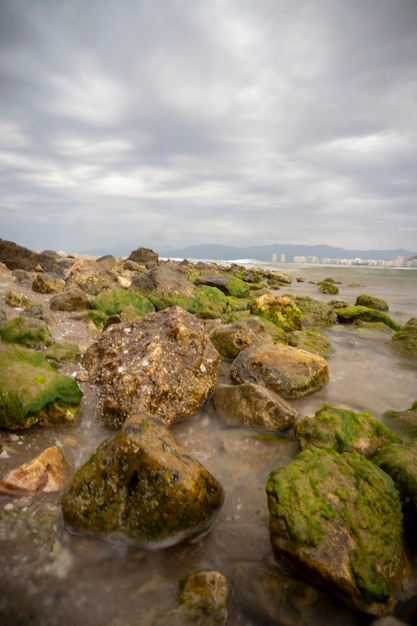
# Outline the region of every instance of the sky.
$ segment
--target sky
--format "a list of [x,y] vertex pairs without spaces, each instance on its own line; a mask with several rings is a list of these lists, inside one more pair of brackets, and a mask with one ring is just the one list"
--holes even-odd
[[205,243],[245,246],[279,243],[324,244],[352,249],[417,249],[417,0],[111,0],[0,0],[0,237],[37,250],[48,249],[74,251],[124,249],[126,254],[142,245],[158,251]]

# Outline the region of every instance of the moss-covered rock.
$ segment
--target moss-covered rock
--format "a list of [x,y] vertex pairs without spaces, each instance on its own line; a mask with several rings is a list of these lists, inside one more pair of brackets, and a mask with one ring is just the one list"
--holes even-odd
[[323,281],[319,281],[317,284],[319,287],[319,291],[324,294],[327,294],[336,295],[339,293],[339,289],[337,285],[333,282],[328,279]]
[[398,442],[402,441],[390,429],[381,422],[373,418],[368,411],[357,413],[352,410],[334,407],[329,404],[325,404],[316,412],[314,417],[302,416],[294,424],[295,434],[303,449],[310,445],[322,448],[332,448],[339,452],[350,451],[354,450],[366,456],[371,455],[379,446],[389,442]]
[[3,342],[19,344],[29,348],[41,349],[45,347],[53,344],[52,335],[46,323],[39,319],[23,316],[19,316],[11,320],[0,325],[0,338]]
[[192,295],[188,297],[175,292],[153,293],[147,295],[158,311],[163,310],[172,306],[178,306],[202,319],[212,319],[221,318],[223,315],[231,310],[229,299],[219,288],[203,285],[199,285],[195,289]]
[[137,414],[127,420],[115,438],[104,442],[90,459],[79,469],[63,496],[62,502],[64,519],[73,527],[81,531],[109,535],[124,535],[144,546],[155,547],[166,547],[207,530],[223,503],[223,491],[219,483],[203,466],[178,444],[174,438],[158,419]]
[[255,343],[272,343],[272,337],[267,331],[263,322],[258,317],[249,317],[246,319],[229,324],[220,324],[213,329],[210,333],[210,339],[222,357],[231,359],[236,357],[242,349],[246,348]]
[[250,294],[250,289],[249,284],[237,276],[232,276],[220,273],[214,274],[204,274],[195,279],[194,283],[197,285],[205,285],[215,287],[219,289],[228,296],[232,296],[238,298],[247,298]]
[[362,294],[357,296],[355,304],[357,306],[365,306],[365,307],[381,311],[388,311],[389,307],[386,301],[382,299],[370,295]]
[[362,306],[354,306],[335,309],[339,323],[354,323],[358,320],[362,320],[368,322],[381,322],[385,324],[394,331],[399,331],[402,327],[399,323],[395,322],[387,313],[366,307]]
[[37,351],[18,346],[13,346],[0,343],[0,427],[15,430],[29,427],[33,424],[40,422],[57,423],[69,421],[73,421],[81,400],[82,394],[75,381],[71,377],[60,374],[50,365],[44,356]]
[[327,327],[337,324],[338,320],[333,307],[329,303],[319,300],[314,299],[308,296],[295,296],[293,299],[296,305],[302,311],[302,320],[303,326],[310,328],[319,327]]
[[334,350],[329,340],[325,334],[318,331],[308,330],[304,330],[300,331],[293,331],[288,334],[288,342],[290,346],[305,350],[324,357],[328,357],[334,353]]
[[298,330],[302,330],[302,314],[300,310],[296,305],[292,299],[286,296],[277,297],[272,294],[266,294],[254,300],[250,305],[251,314],[264,318],[272,322],[279,327],[286,331]]
[[43,351],[43,355],[51,362],[75,362],[79,360],[81,356],[81,352],[79,346],[75,344],[68,342],[61,343],[57,342],[50,346]]
[[136,312],[136,317],[141,317],[155,310],[155,308],[148,298],[135,291],[121,288],[116,288],[110,290],[104,291],[98,294],[95,298],[92,304],[92,308],[102,312],[109,316],[122,313],[127,308],[133,308]]
[[384,413],[384,418],[395,427],[400,427],[403,432],[413,438],[417,438],[417,400],[412,403],[409,409],[399,411],[393,410],[389,410]]
[[394,349],[411,358],[417,358],[417,326],[413,325],[406,325],[399,329],[394,329],[398,331],[392,336],[391,341],[391,345]]
[[330,449],[322,449],[311,446],[299,454],[290,464],[272,472],[266,487],[270,517],[270,534],[273,551],[277,559],[286,561],[302,576],[323,584],[355,605],[358,609],[373,614],[384,614],[391,611],[398,600],[414,590],[410,565],[406,556],[402,523],[403,518],[399,494],[391,478],[374,464],[355,452],[339,453]]

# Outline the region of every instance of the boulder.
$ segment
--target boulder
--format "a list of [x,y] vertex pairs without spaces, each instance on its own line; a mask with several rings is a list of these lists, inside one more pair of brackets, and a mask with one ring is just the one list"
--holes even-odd
[[228,618],[227,601],[228,590],[227,581],[224,575],[216,571],[199,570],[192,573],[180,582],[179,596],[180,606],[156,621],[154,626],[185,626],[189,625],[208,626],[226,626]]
[[417,438],[417,400],[412,403],[409,409],[399,411],[389,410],[384,413],[384,417],[396,428],[400,427],[405,434],[412,438]]
[[81,400],[82,394],[76,383],[71,377],[57,373],[42,354],[36,351],[19,346],[0,343],[0,428],[6,428],[12,430],[27,428],[36,423],[62,423],[74,421]]
[[290,464],[272,472],[266,487],[270,517],[270,537],[275,558],[286,563],[303,577],[323,585],[360,610],[373,615],[384,615],[392,612],[397,602],[415,593],[415,583],[406,553],[402,523],[403,519],[400,498],[391,478],[373,463],[355,452],[339,453],[331,449],[320,449],[311,446],[299,454]]
[[327,294],[335,295],[339,294],[339,289],[338,287],[333,280],[326,279],[326,280],[317,282],[319,289],[320,293]]
[[326,624],[333,626],[351,626],[359,623],[358,616],[354,614],[324,590],[310,584],[275,567],[251,562],[240,562],[233,567],[233,587],[239,606],[256,619],[256,623],[265,624],[275,624],[281,626],[322,626]]
[[263,317],[272,322],[286,331],[302,330],[302,316],[301,312],[292,299],[287,296],[275,296],[272,294],[264,294],[250,303],[250,310],[252,315]]
[[0,238],[0,262],[4,263],[8,269],[13,270],[38,271],[40,266],[42,272],[50,273],[54,273],[59,276],[64,276],[64,271],[60,266],[56,259],[47,254],[37,253],[15,243]]
[[70,274],[66,281],[67,288],[78,287],[83,290],[86,294],[92,295],[96,295],[102,291],[119,285],[118,276],[104,266],[92,260],[85,260],[77,262],[71,267]]
[[362,306],[381,311],[388,311],[389,307],[386,301],[371,295],[362,294],[357,296],[355,303],[356,306]]
[[17,317],[0,325],[0,339],[4,342],[18,344],[29,348],[42,349],[53,344],[52,336],[47,324],[41,320],[35,318],[24,316]]
[[161,294],[168,293],[180,295],[189,298],[194,292],[195,288],[193,284],[188,278],[188,273],[177,265],[169,263],[164,264],[151,268],[145,276],[137,276],[132,281],[132,289],[137,289],[146,293],[150,291],[155,294]]
[[395,322],[387,313],[366,307],[357,305],[358,306],[345,307],[339,308],[334,310],[337,315],[338,321],[340,323],[354,323],[359,320],[361,321],[378,323],[379,322],[385,324],[394,331],[399,331],[402,327],[399,323]]
[[314,299],[308,296],[295,296],[293,299],[296,305],[302,311],[302,325],[308,328],[325,327],[334,325],[338,323],[338,319],[333,307],[330,303]]
[[86,292],[79,287],[73,287],[67,289],[63,292],[52,297],[49,304],[51,310],[67,311],[88,310],[91,306],[90,300]]
[[110,290],[104,291],[96,296],[92,304],[93,309],[101,311],[109,316],[120,314],[129,307],[133,308],[136,313],[135,317],[141,317],[155,310],[154,306],[149,299],[133,290],[129,290],[121,288],[115,288]]
[[35,494],[42,492],[47,493],[55,492],[63,490],[68,480],[71,468],[68,461],[60,448],[55,445],[44,450],[40,455],[8,473],[0,482],[0,492],[18,495]]
[[66,284],[64,279],[55,277],[45,274],[38,273],[34,279],[32,283],[32,289],[34,292],[46,294],[53,293],[59,293],[65,290]]
[[102,399],[102,414],[108,424],[120,426],[133,411],[142,411],[158,416],[167,424],[177,419],[187,417],[198,411],[215,385],[220,358],[205,332],[202,323],[194,316],[177,306],[139,318],[129,323],[113,325],[103,332],[98,340],[88,348],[83,358],[83,363],[89,372],[91,382],[98,385]]
[[413,359],[417,358],[417,325],[407,323],[405,326],[395,332],[391,339],[390,343],[391,347],[405,356]]
[[247,298],[250,294],[250,289],[248,284],[240,278],[224,274],[203,274],[193,281],[195,285],[206,285],[218,288],[221,291],[227,295],[236,297]]
[[327,363],[324,358],[306,351],[280,344],[255,344],[239,353],[232,365],[230,374],[233,379],[240,383],[259,383],[286,398],[299,397],[316,391],[329,382],[329,373]]
[[129,256],[129,259],[139,264],[144,264],[142,265],[151,264],[158,264],[159,258],[159,254],[148,248],[140,247],[137,249],[132,251]]
[[267,331],[264,323],[258,317],[250,317],[230,324],[221,324],[215,327],[210,333],[210,338],[222,357],[225,358],[233,359],[238,355],[240,351],[256,343],[272,343],[273,341],[271,336]]
[[296,330],[288,333],[288,343],[290,346],[305,350],[324,357],[328,357],[335,352],[329,340],[325,334],[319,331],[307,330]]
[[239,385],[220,384],[216,386],[213,396],[215,408],[220,417],[230,426],[260,426],[272,430],[284,431],[292,428],[295,420],[298,415],[298,411],[292,407],[282,398],[274,392],[261,385],[252,383],[244,383]]
[[69,525],[79,531],[130,538],[144,547],[161,548],[173,545],[185,539],[207,531],[210,527],[223,502],[223,490],[219,483],[202,465],[177,443],[173,436],[160,420],[136,413],[129,418],[115,437],[104,442],[87,462],[76,473],[62,498],[62,503],[64,518]]
[[391,442],[400,442],[399,438],[380,421],[374,419],[367,410],[359,414],[352,410],[334,407],[329,404],[325,404],[316,412],[314,417],[301,416],[294,424],[294,431],[302,449],[310,445],[322,448],[332,448],[339,452],[350,451],[354,450],[366,456],[372,455],[379,446]]

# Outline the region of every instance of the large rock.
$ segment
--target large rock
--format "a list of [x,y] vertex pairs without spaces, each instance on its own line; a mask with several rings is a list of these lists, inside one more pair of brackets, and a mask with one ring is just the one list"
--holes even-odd
[[71,466],[60,448],[56,446],[51,446],[43,451],[40,455],[15,469],[11,470],[8,474],[4,476],[0,483],[0,492],[18,495],[31,494],[35,494],[43,492],[48,493],[60,491],[65,487],[69,477]]
[[135,317],[141,317],[155,310],[153,304],[144,296],[132,290],[120,288],[116,288],[102,292],[95,297],[91,308],[101,311],[109,316],[118,314],[122,314],[125,309],[132,308],[136,313]]
[[66,285],[65,281],[61,278],[54,277],[47,274],[38,273],[34,279],[32,283],[32,289],[34,292],[46,294],[49,293],[59,293],[65,290]]
[[331,326],[337,324],[338,319],[333,307],[327,302],[314,299],[308,296],[295,296],[293,299],[295,303],[302,313],[302,320],[303,326],[310,328]]
[[230,324],[220,324],[214,328],[210,333],[210,338],[222,357],[233,359],[238,355],[240,351],[256,343],[273,343],[273,339],[266,329],[265,325],[258,317],[250,317]]
[[159,259],[159,254],[150,249],[144,247],[140,247],[137,249],[132,251],[129,256],[129,259],[137,263],[146,265],[147,264],[151,264],[158,263]]
[[406,356],[413,359],[417,358],[417,325],[407,323],[405,326],[397,330],[391,339],[390,345],[397,351]]
[[109,270],[104,266],[90,259],[86,259],[75,263],[71,268],[69,277],[67,279],[67,288],[78,287],[86,293],[90,295],[96,295],[102,291],[120,285],[118,277],[115,273]]
[[310,447],[298,455],[290,464],[271,473],[266,489],[270,514],[270,538],[275,557],[286,562],[304,577],[322,584],[364,612],[380,615],[392,612],[398,600],[415,594],[415,585],[404,545],[403,520],[400,498],[391,478],[363,456],[355,452],[338,453],[333,450]]
[[389,410],[384,413],[384,417],[393,425],[393,428],[399,428],[407,435],[411,438],[417,438],[417,399],[412,404],[409,409],[402,410],[398,411],[394,410]]
[[152,267],[145,276],[137,276],[132,281],[132,288],[140,290],[145,293],[149,291],[157,294],[170,293],[178,294],[182,296],[189,297],[194,293],[195,288],[192,282],[188,278],[188,273],[180,267],[171,263],[166,263],[159,266]]
[[52,336],[47,324],[41,320],[35,318],[24,316],[19,316],[0,325],[0,337],[3,342],[19,344],[29,348],[42,349],[53,344]]
[[377,297],[365,294],[362,294],[357,296],[355,303],[355,305],[364,306],[373,309],[381,311],[388,311],[389,309],[388,303],[384,300]]
[[8,269],[13,270],[21,269],[28,271],[36,271],[41,267],[44,272],[50,273],[54,273],[60,276],[64,276],[64,271],[60,266],[56,259],[47,254],[37,253],[15,243],[6,240],[0,239],[0,261],[4,263]]
[[250,295],[250,288],[248,284],[240,278],[224,274],[204,274],[196,278],[194,282],[195,285],[205,285],[215,287],[227,295],[230,296],[246,298]]
[[216,386],[213,397],[216,410],[219,415],[228,425],[237,426],[260,426],[272,430],[284,431],[292,428],[295,420],[298,415],[298,411],[292,407],[282,398],[274,392],[261,385],[252,383],[238,385],[221,384]]
[[205,332],[202,324],[197,318],[177,306],[127,323],[111,326],[102,333],[98,341],[90,346],[84,356],[83,363],[89,371],[90,381],[100,387],[103,417],[110,424],[120,426],[129,414],[139,410],[158,416],[167,424],[177,419],[192,415],[202,406],[216,382],[220,358]]
[[50,310],[70,311],[85,310],[90,309],[91,305],[90,300],[86,292],[79,287],[71,287],[62,292],[52,297],[50,301]]
[[63,423],[74,420],[81,400],[82,394],[73,378],[56,372],[43,355],[36,351],[19,346],[0,343],[0,428],[7,428],[13,430],[27,428],[38,422],[57,423]]
[[293,299],[286,296],[277,297],[272,294],[264,294],[253,301],[250,305],[250,310],[253,315],[263,317],[272,322],[286,331],[302,330],[302,314],[300,310],[295,304]]
[[339,323],[354,323],[360,321],[376,323],[380,322],[386,325],[394,331],[399,331],[402,327],[399,323],[394,320],[385,312],[363,306],[358,305],[356,306],[345,307],[335,309]]
[[166,427],[158,419],[136,414],[126,422],[114,439],[104,442],[86,464],[79,469],[63,496],[62,502],[64,518],[73,528],[82,531],[129,537],[145,547],[166,547],[208,530],[223,502],[223,490],[219,483],[202,465],[177,443]]
[[239,383],[250,382],[262,384],[280,395],[287,398],[303,396],[316,391],[329,382],[329,373],[327,363],[324,358],[306,351],[280,344],[255,344],[239,353],[231,366],[231,377]]
[[399,438],[386,426],[381,422],[373,418],[368,411],[357,413],[352,410],[334,407],[329,404],[325,404],[316,412],[314,417],[302,416],[294,423],[294,431],[302,449],[312,445],[322,448],[333,448],[339,452],[350,451],[354,450],[366,456],[373,454],[378,447],[389,442],[400,442]]

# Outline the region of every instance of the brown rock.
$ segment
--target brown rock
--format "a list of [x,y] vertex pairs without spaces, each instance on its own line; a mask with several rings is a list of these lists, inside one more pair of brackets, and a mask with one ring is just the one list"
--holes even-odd
[[46,294],[49,293],[59,293],[64,291],[66,285],[64,280],[59,278],[52,277],[47,274],[38,273],[32,283],[32,289],[34,292]]
[[60,448],[55,445],[44,450],[40,455],[8,473],[2,480],[0,484],[0,492],[19,495],[61,491],[65,486],[68,478],[70,467],[69,463]]
[[50,306],[51,310],[69,311],[84,310],[91,308],[90,301],[88,295],[80,287],[72,287],[63,292],[52,297],[50,301]]
[[234,358],[238,355],[240,351],[256,343],[272,343],[273,341],[271,336],[266,329],[264,324],[258,317],[251,317],[230,324],[218,325],[210,332],[210,337],[219,353],[225,358]]

